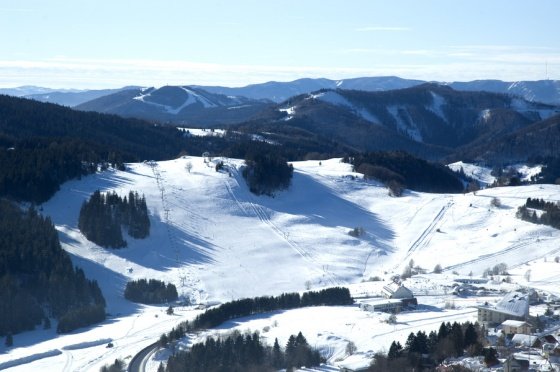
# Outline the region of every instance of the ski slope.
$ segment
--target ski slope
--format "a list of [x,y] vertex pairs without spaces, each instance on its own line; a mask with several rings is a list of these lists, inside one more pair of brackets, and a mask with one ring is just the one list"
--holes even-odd
[[[516,219],[515,211],[529,196],[560,201],[560,186],[546,185],[485,189],[476,193],[448,195],[407,192],[400,198],[389,197],[386,189],[375,182],[365,181],[341,160],[295,162],[292,186],[274,197],[256,196],[250,193],[241,175],[242,161],[233,159],[206,159],[198,157],[183,157],[171,161],[129,164],[126,171],[109,170],[65,183],[54,197],[42,206],[42,213],[51,217],[58,231],[64,249],[69,252],[75,265],[83,268],[87,276],[98,281],[107,301],[108,320],[102,324],[67,335],[56,335],[54,329],[25,332],[14,337],[14,347],[8,350],[0,345],[0,365],[45,353],[45,358],[12,367],[9,371],[83,371],[96,370],[118,357],[128,361],[137,352],[181,321],[194,317],[200,311],[187,304],[214,304],[240,298],[340,285],[355,285],[375,275],[387,280],[394,274],[400,274],[410,261],[430,271],[438,264],[442,265],[446,279],[453,272],[478,275],[498,263],[506,263],[521,284],[558,292],[560,264],[554,262],[554,257],[560,254],[560,232],[549,227],[532,224]],[[144,240],[128,239],[128,248],[118,250],[104,249],[86,240],[77,228],[80,205],[97,189],[125,194],[132,190],[145,194],[151,222],[150,236]],[[175,284],[185,306],[177,306],[174,316],[165,315],[166,306],[147,306],[130,303],[122,298],[126,281],[140,278],[154,278]],[[361,336],[369,326],[367,322],[359,329],[342,326],[331,329],[333,339],[355,340],[360,352],[377,351],[387,340],[385,328],[371,326],[372,341]],[[343,316],[350,322],[366,315],[352,307],[328,313],[328,308],[301,310],[306,319]],[[417,330],[437,324],[444,301],[419,314],[412,314],[406,323],[417,322]],[[454,320],[471,320],[475,301],[450,314]],[[328,330],[309,328],[318,345],[326,345],[330,339],[314,335]],[[340,359],[345,343],[333,342],[332,355]],[[533,282],[526,282],[523,275],[529,266],[534,268]],[[361,226],[366,233],[357,239],[347,232]],[[216,161],[225,161],[225,171],[215,172]],[[491,198],[500,198],[502,207],[491,206]],[[115,347],[106,349],[106,339],[111,339]],[[279,338],[289,331],[277,330]],[[188,163],[193,165],[189,173],[185,168]]]

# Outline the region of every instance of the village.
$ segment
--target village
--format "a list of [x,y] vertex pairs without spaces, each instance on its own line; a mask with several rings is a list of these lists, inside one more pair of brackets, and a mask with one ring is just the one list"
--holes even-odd
[[[487,278],[475,278],[471,277],[455,277],[452,285],[445,289],[446,297],[455,298],[455,301],[484,299],[484,296],[493,296],[494,301],[483,301],[473,306],[477,309],[476,320],[485,332],[486,348],[495,350],[496,360],[495,364],[486,364],[482,356],[476,357],[468,356],[445,360],[442,364],[432,367],[438,371],[455,371],[454,366],[461,366],[473,371],[502,371],[506,372],[529,371],[560,371],[560,299],[552,294],[529,288],[509,285],[507,291],[494,284]],[[414,288],[409,288],[398,280],[378,287],[377,296],[372,293],[355,296],[362,311],[387,313],[386,322],[396,322],[400,313],[421,311],[424,298],[430,298],[425,294],[434,294]],[[351,358],[338,366],[342,372],[356,372],[369,370],[367,365],[358,362],[352,363]]]

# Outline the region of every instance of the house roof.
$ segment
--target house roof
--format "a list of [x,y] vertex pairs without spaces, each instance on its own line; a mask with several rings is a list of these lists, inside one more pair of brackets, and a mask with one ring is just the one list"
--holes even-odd
[[519,327],[521,327],[527,323],[523,321],[513,320],[507,320],[502,323],[502,326]]
[[548,343],[550,343],[554,344],[558,342],[557,339],[557,338],[550,334],[544,336],[542,336],[541,339]]
[[537,336],[522,334],[515,334],[512,339],[512,342],[515,344],[529,346],[533,345],[534,343],[538,338]]
[[495,309],[500,312],[519,317],[523,317],[527,315],[529,307],[527,296],[519,292],[511,292],[505,296],[496,304]]
[[367,370],[371,364],[371,359],[368,358],[361,354],[355,354],[346,358],[345,360],[338,363],[338,367],[345,368],[351,370],[358,371]]
[[391,294],[395,293],[400,287],[400,285],[394,282],[391,283],[383,287],[383,290]]

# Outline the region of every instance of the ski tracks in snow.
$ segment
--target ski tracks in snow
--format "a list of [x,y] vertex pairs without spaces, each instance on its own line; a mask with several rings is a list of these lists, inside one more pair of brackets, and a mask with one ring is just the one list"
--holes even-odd
[[[437,225],[442,221],[448,209],[453,205],[453,201],[448,201],[448,203],[442,207],[430,223],[418,237],[411,245],[408,250],[406,255],[402,261],[393,268],[395,271],[401,263],[406,263],[413,254],[425,247],[430,243],[431,237],[436,229]],[[419,212],[417,210],[416,214]]]
[[[313,265],[325,278],[331,285],[340,285],[341,281],[337,278],[335,274],[325,270],[317,260],[310,254],[289,237],[289,233],[282,231],[271,219],[268,213],[259,203],[255,202],[254,197],[247,191],[247,200],[251,211],[248,211],[239,200],[233,191],[227,180],[225,182],[228,192],[239,207],[246,215],[255,215],[261,222],[269,227],[277,236],[283,240],[296,252],[305,260]],[[237,168],[234,166],[227,164],[228,169],[232,175],[232,177],[239,187],[239,174]]]

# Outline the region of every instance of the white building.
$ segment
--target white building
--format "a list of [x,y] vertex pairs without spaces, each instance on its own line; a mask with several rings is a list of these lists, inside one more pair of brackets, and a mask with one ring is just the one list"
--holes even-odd
[[494,306],[487,305],[479,306],[478,309],[478,322],[487,326],[495,326],[500,324],[507,320],[516,320],[523,321],[528,317],[529,309],[529,303],[526,295],[519,292],[512,292],[508,294]]
[[402,285],[393,282],[383,287],[382,292],[384,297],[388,299],[410,299],[414,298],[412,291]]

